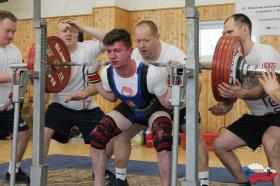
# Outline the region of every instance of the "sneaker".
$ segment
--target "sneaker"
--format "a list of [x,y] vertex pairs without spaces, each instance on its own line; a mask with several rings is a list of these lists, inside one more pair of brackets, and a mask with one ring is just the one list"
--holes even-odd
[[[109,186],[112,185],[112,182],[113,184],[116,177],[115,174],[110,171],[106,169],[105,172],[105,178],[104,176],[105,180],[105,186]],[[92,174],[93,180],[95,178],[94,171]]]
[[[22,183],[26,184],[30,184],[30,178],[26,172],[20,168],[19,166],[18,171],[15,176],[15,183],[18,184]],[[10,182],[10,173],[8,172],[6,172],[5,176],[4,181],[9,184]]]
[[252,185],[248,182],[244,182],[243,183],[239,183],[238,182],[239,186],[250,186]]
[[106,169],[105,172],[105,186],[109,186],[115,181],[116,177],[116,175],[110,171]]
[[114,186],[129,186],[127,179],[123,180],[122,180],[118,178],[116,178],[114,182],[115,183]]

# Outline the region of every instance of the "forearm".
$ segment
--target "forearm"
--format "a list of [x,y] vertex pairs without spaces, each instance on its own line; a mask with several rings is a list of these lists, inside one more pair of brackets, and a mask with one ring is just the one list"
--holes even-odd
[[163,96],[158,96],[158,98],[161,104],[162,105],[166,108],[168,109],[172,109],[172,106],[170,101],[172,94],[172,88],[170,87],[169,86],[166,92]]
[[106,99],[112,102],[115,101],[116,101],[117,98],[116,97],[114,93],[113,92],[109,92],[104,89],[101,81],[99,82],[94,84],[94,85],[96,89],[99,93],[101,95]]
[[273,100],[279,104],[280,104],[280,87],[277,87],[277,88],[273,90],[273,91],[268,94]]
[[85,99],[91,96],[93,96],[97,94],[98,94],[98,92],[95,87],[94,84],[90,83],[83,91],[83,96],[84,94]]
[[246,100],[254,100],[259,99],[263,97],[264,97],[265,93],[263,87],[260,85],[258,85],[250,89],[242,89],[242,91],[240,91],[239,99],[240,98]]
[[80,26],[80,30],[84,33],[85,33],[101,41],[102,41],[106,33],[103,29],[99,28],[96,28],[84,26]]
[[0,83],[11,83],[12,81],[12,75],[10,74],[1,74],[0,77]]

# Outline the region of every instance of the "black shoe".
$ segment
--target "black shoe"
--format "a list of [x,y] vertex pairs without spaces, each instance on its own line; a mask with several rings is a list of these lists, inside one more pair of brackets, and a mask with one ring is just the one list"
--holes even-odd
[[105,180],[105,186],[109,186],[112,185],[112,182],[113,184],[116,178],[116,175],[110,171],[106,169],[105,172],[105,178],[104,176]]
[[[105,177],[104,175],[105,181],[105,186],[111,186],[113,184],[116,177],[115,174],[110,171],[106,169],[105,172]],[[92,174],[93,180],[95,178],[94,171]]]
[[129,186],[127,179],[123,180],[122,180],[118,178],[117,179],[116,177],[114,186]]
[[[26,172],[20,168],[19,166],[18,171],[15,176],[15,183],[18,184],[22,183],[25,184],[30,184],[30,178]],[[8,172],[6,172],[5,176],[4,181],[9,184],[10,182],[10,173]]]
[[250,182],[245,182],[241,183],[237,183],[240,185],[238,186],[251,186]]

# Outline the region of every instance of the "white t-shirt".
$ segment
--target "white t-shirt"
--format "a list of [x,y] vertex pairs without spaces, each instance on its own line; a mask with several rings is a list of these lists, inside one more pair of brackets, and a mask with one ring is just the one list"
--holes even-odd
[[[79,101],[71,101],[67,103],[64,103],[64,100],[74,92],[81,91],[88,85],[87,73],[88,67],[78,66],[76,66],[71,68],[71,75],[68,83],[64,89],[60,92],[53,95],[53,102],[59,103],[63,105],[68,108],[76,110],[89,109],[91,109],[97,107],[96,103],[95,103],[90,96],[87,100]],[[96,40],[97,41],[89,41],[79,42],[77,48],[75,52],[71,53],[71,61],[82,64],[92,62],[101,54],[102,43]]]
[[[278,52],[272,47],[268,45],[260,44],[254,44],[253,48],[252,49],[249,54],[245,57],[247,64],[252,64],[257,65],[262,68],[269,68],[274,67],[279,70],[280,68],[280,56]],[[255,100],[244,100],[250,110],[252,115],[262,116],[268,113],[275,112],[279,112],[280,110],[280,105],[275,102],[268,96],[264,97],[266,98]],[[246,77],[242,85],[242,87],[247,88],[251,88],[257,85],[258,81],[257,77],[252,78]]]
[[[159,57],[158,58],[158,59],[151,61],[145,61],[140,53],[138,48],[135,48],[133,51],[131,58],[137,61],[137,62],[144,61],[151,64],[154,63],[160,63],[165,64],[169,61],[171,60],[181,62],[179,63],[184,64],[185,62],[186,55],[184,54],[182,50],[175,46],[167,43],[163,41],[160,41],[161,47],[161,52]],[[162,71],[162,78],[163,78],[167,79],[168,73],[166,67],[160,67],[160,68]]]
[[[0,74],[6,74],[8,73],[12,75],[12,71],[10,67],[11,64],[15,64],[22,63],[22,58],[20,52],[18,48],[12,44],[8,44],[5,48],[0,48]],[[12,93],[12,83],[1,83],[0,86],[0,111],[13,109],[13,107],[11,103],[12,101],[9,97]]]
[[[178,61],[182,63],[183,64],[186,57],[182,50],[181,50],[175,46],[162,41],[160,41],[161,47],[161,51],[160,55],[157,60],[146,62],[149,63],[163,63],[165,64],[170,60]],[[135,48],[133,51],[132,56],[131,58],[137,61],[144,61],[144,60],[140,53],[138,48]]]
[[[157,96],[161,96],[165,94],[168,88],[166,81],[166,80],[161,77],[161,72],[157,67],[150,65],[148,69],[147,76],[147,88],[149,93],[154,94]],[[118,92],[123,95],[128,96],[135,96],[138,90],[138,77],[137,72],[132,76],[128,78],[124,78],[120,76],[116,73],[115,69],[113,68],[114,79]],[[109,66],[106,66],[106,67],[102,69],[101,76],[103,87],[106,91],[112,91],[109,84],[107,76],[107,70]],[[136,62],[136,67],[137,69],[140,63],[141,62]]]

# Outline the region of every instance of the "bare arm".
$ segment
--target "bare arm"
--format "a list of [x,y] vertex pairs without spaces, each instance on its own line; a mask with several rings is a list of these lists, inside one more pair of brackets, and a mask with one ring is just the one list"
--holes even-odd
[[77,21],[71,20],[66,20],[65,23],[67,23],[72,26],[78,29],[78,31],[85,33],[101,41],[102,41],[106,33],[103,29],[95,27],[90,27],[81,25],[76,22]]
[[267,71],[266,73],[262,73],[262,76],[259,77],[259,80],[263,87],[265,91],[275,102],[280,103],[280,85],[278,81],[278,79],[274,71],[271,72]]
[[228,99],[236,99],[253,100],[259,99],[263,97],[264,97],[265,93],[263,88],[261,84],[259,84],[253,88],[247,89],[241,87],[241,83],[237,80],[235,84],[234,85],[230,85],[226,83],[224,83],[220,84],[218,89],[221,96]]
[[104,89],[102,83],[102,81],[101,81],[98,83],[94,84],[95,87],[98,92],[106,99],[112,102],[117,100],[117,98],[113,92],[109,92]]
[[10,74],[1,74],[0,77],[0,83],[11,83],[12,81],[12,75]]
[[166,108],[171,110],[173,108],[170,101],[172,92],[171,86],[170,88],[169,86],[165,94],[161,96],[157,96],[158,99],[161,104],[162,105]]
[[84,100],[89,97],[98,94],[98,92],[95,87],[94,84],[92,84],[92,83],[88,85],[84,90],[80,92],[76,92],[72,94],[68,97],[65,99],[65,103],[66,103],[70,101],[79,100]]

